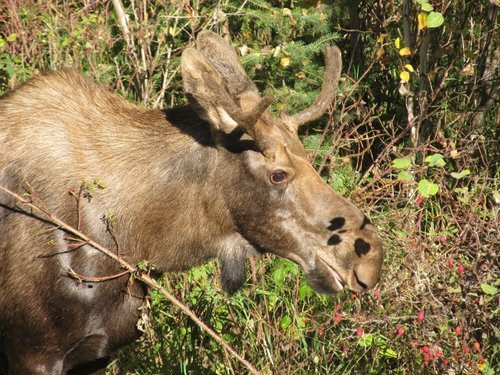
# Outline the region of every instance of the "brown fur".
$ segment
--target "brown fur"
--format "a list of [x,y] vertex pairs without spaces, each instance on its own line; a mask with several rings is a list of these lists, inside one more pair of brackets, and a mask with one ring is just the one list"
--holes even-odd
[[[37,77],[0,100],[0,184],[19,193],[34,192],[50,211],[72,225],[77,225],[75,199],[67,191],[79,188],[83,182],[98,179],[108,186],[81,203],[81,229],[87,235],[120,254],[134,265],[146,259],[161,272],[184,270],[214,258],[221,260],[223,287],[232,294],[245,282],[245,260],[248,255],[269,251],[297,262],[304,270],[311,284],[320,292],[333,293],[345,286],[358,291],[374,286],[378,281],[383,255],[376,231],[359,210],[326,186],[309,163],[296,132],[297,123],[290,119],[290,125],[271,116],[265,109],[268,103],[261,100],[255,87],[244,73],[229,45],[213,33],[203,32],[198,39],[199,50],[188,49],[183,56],[183,74],[185,87],[192,101],[192,105],[166,111],[143,109],[109,93],[72,70],[65,70]],[[127,276],[100,283],[80,282],[68,276],[69,267],[81,275],[95,277],[115,274],[121,270],[108,258],[88,246],[73,250],[64,232],[50,229],[47,223],[18,208],[12,198],[0,192],[0,329],[10,374],[65,374],[69,372],[91,373],[103,371],[107,359],[120,347],[137,337],[135,326],[146,291],[142,285],[129,283]],[[271,184],[271,176],[278,171],[286,171],[287,181],[282,184]],[[102,218],[111,211],[115,238],[108,233]],[[309,117],[304,111],[300,118],[310,119],[325,108],[316,106]],[[221,54],[211,56],[209,45]],[[322,95],[323,103],[330,95],[326,91]]]

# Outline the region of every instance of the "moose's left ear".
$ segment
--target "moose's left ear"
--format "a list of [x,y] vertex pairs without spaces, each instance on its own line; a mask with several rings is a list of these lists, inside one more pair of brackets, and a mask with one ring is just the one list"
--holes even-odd
[[197,112],[199,116],[208,121],[214,129],[221,130],[226,133],[231,133],[236,127],[240,127],[244,132],[254,139],[259,147],[263,150],[269,148],[273,141],[267,137],[266,129],[259,129],[255,126],[260,118],[274,99],[268,96],[261,98],[254,92],[241,93],[240,101],[244,100],[248,94],[252,96],[250,108],[243,108],[235,102],[229,92],[222,77],[211,62],[202,54],[195,49],[189,48],[182,53],[181,67],[185,90],[190,96],[191,104]]
[[226,133],[231,133],[239,124],[228,112],[235,113],[238,111],[238,107],[229,95],[226,89],[221,76],[209,61],[200,53],[194,49],[189,48],[184,50],[181,61],[181,68],[185,92],[189,95],[190,103],[201,118],[207,120],[215,129],[220,130]]

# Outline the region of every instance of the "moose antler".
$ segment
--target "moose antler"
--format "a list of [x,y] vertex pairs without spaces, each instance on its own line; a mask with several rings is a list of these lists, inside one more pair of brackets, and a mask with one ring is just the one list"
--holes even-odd
[[318,118],[325,113],[334,98],[336,94],[342,66],[341,53],[337,46],[327,46],[324,51],[325,59],[325,68],[324,79],[320,95],[318,97],[313,105],[292,116],[285,115],[281,115],[281,119],[286,122],[289,126],[293,127],[297,130],[302,125]]
[[231,94],[226,82],[214,65],[200,52],[190,47],[183,52],[181,65],[183,74],[185,92],[189,95],[192,106],[200,116],[211,123],[213,128],[221,130],[226,133],[231,133],[237,126],[255,140],[258,148],[269,153],[269,149],[274,144],[268,135],[266,124],[256,124],[273,100],[272,96],[261,98],[258,93],[248,89],[237,96]]

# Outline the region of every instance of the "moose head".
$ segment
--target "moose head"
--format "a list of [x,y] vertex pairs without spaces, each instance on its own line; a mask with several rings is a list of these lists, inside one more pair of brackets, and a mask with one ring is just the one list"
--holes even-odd
[[[336,94],[341,68],[341,54],[337,47],[330,46],[325,49],[326,68],[322,91],[312,106],[292,116],[284,115],[277,119],[267,109],[274,99],[268,96],[262,98],[255,85],[245,73],[233,48],[215,33],[205,31],[198,35],[196,49],[185,49],[182,58],[182,71],[185,90],[190,96],[190,103],[199,116],[211,124],[213,137],[219,148],[235,148],[239,141],[247,140],[247,150],[241,143],[238,158],[230,165],[239,165],[228,174],[224,169],[219,178],[227,181],[232,190],[225,194],[226,202],[239,234],[259,251],[268,251],[296,262],[303,268],[312,286],[319,292],[332,293],[342,290],[345,286],[354,291],[362,291],[374,286],[378,281],[383,259],[383,251],[376,231],[366,216],[357,208],[328,187],[311,165],[298,135],[299,126],[319,118],[328,108]],[[222,260],[225,289],[235,290],[243,280],[236,270],[242,268],[238,253],[234,252]]]

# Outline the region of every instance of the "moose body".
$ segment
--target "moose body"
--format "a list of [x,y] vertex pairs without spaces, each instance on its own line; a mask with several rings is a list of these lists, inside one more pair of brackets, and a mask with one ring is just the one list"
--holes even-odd
[[[143,109],[109,93],[74,71],[64,70],[37,77],[0,99],[0,186],[21,194],[28,193],[48,211],[133,264],[146,260],[160,272],[185,270],[214,258],[220,260],[223,287],[232,294],[245,282],[245,260],[250,255],[268,252],[290,259],[302,267],[313,287],[320,292],[335,293],[346,287],[360,292],[378,283],[383,256],[377,233],[366,217],[353,205],[332,191],[310,165],[297,134],[298,126],[321,115],[332,100],[340,71],[340,54],[331,47],[327,61],[324,88],[314,106],[293,116],[273,117],[266,109],[271,99],[259,97],[256,87],[245,74],[232,48],[213,32],[201,32],[197,40],[197,49],[186,49],[182,58],[182,70],[185,89],[190,98],[190,105],[167,110]],[[89,245],[76,243],[69,234],[21,204],[4,190],[0,190],[0,348],[7,363],[3,370],[10,374],[33,374],[102,373],[110,357],[122,346],[138,337],[136,326],[147,290],[145,286],[126,275],[97,280],[123,271],[117,263]],[[89,185],[107,185],[90,192]]]

